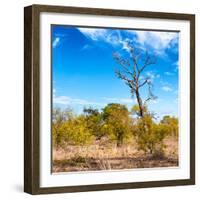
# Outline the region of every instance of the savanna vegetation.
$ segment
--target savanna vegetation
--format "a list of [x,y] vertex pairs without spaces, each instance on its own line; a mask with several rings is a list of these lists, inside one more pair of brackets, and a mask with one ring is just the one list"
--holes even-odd
[[[110,103],[100,110],[90,107],[84,108],[82,114],[76,115],[71,108],[63,109],[53,108],[52,126],[53,148],[53,172],[94,170],[121,169],[159,167],[178,166],[178,118],[171,116],[165,116],[160,120],[156,119],[156,114],[152,112],[148,109],[148,102],[157,98],[153,93],[153,87],[151,77],[145,77],[143,73],[148,66],[155,64],[156,60],[146,52],[141,52],[136,50],[129,44],[127,44],[131,57],[123,59],[118,53],[112,54],[119,66],[115,72],[117,77],[125,83],[129,89],[132,97],[136,99],[136,103],[131,109],[124,105],[117,103]],[[147,98],[141,98],[141,89],[146,90]]]
[[175,166],[178,164],[178,119],[174,117],[164,116],[162,120],[159,123],[154,121],[153,116],[148,111],[146,107],[143,118],[138,117],[134,118],[135,113],[139,112],[138,106],[134,106],[130,112],[125,105],[123,105],[114,103],[106,105],[101,112],[93,108],[84,109],[84,113],[80,115],[76,115],[69,109],[64,110],[54,109],[53,116],[53,123],[52,127],[53,135],[53,156],[53,168],[55,172],[62,171],[96,170],[107,169],[122,169],[127,168],[150,167]]

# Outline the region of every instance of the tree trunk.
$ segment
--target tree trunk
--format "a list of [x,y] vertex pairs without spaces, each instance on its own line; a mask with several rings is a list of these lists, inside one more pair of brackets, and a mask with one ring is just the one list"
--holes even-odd
[[117,138],[117,147],[121,147],[123,142],[123,133],[118,133]]
[[139,107],[140,117],[142,117],[142,119],[144,115],[143,111],[143,107],[141,98],[138,90],[136,90],[136,93],[135,91],[137,100]]

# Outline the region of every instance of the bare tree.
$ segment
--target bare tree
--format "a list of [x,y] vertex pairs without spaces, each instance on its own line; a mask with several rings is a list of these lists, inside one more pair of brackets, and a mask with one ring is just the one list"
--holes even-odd
[[[127,48],[130,54],[130,58],[122,58],[119,53],[114,53],[113,56],[114,58],[121,67],[121,70],[116,70],[115,72],[118,78],[122,79],[130,89],[133,98],[135,95],[136,97],[139,108],[139,115],[140,117],[144,117],[144,112],[145,106],[148,101],[156,99],[156,96],[153,95],[152,90],[152,77],[150,76],[144,76],[143,72],[148,66],[156,63],[156,61],[154,57],[149,55],[148,51],[144,52],[144,51],[139,49],[135,49],[131,44],[127,43]],[[140,89],[145,86],[146,84],[148,87],[148,95],[146,99],[142,100],[140,92]]]

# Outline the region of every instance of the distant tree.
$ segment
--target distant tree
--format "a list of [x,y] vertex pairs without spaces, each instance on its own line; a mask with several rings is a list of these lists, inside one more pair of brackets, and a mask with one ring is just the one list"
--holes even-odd
[[151,115],[146,115],[142,118],[138,119],[136,127],[135,135],[136,139],[139,149],[143,150],[146,153],[148,153],[152,155],[156,155],[163,156],[164,152],[165,145],[164,144],[164,140],[168,133],[168,131],[167,127],[162,124],[158,124],[153,121]]
[[86,118],[88,130],[89,128],[90,130],[94,136],[96,136],[97,139],[101,139],[104,135],[104,133],[102,131],[102,126],[103,122],[102,115],[97,109],[89,108],[84,108],[84,111],[83,109]]
[[67,144],[76,145],[82,145],[89,144],[93,139],[92,131],[88,127],[88,123],[87,119],[84,115],[80,115],[78,116],[74,115],[72,109],[69,108],[62,110],[59,108],[55,108],[54,110],[53,108],[52,123],[52,128],[53,142],[55,147],[63,147]]
[[[153,112],[148,110],[146,103],[144,106],[143,104],[143,117],[147,115],[150,116],[151,116],[152,119],[157,119],[156,115],[157,114]],[[133,115],[137,115],[135,116],[140,117],[140,109],[138,105],[137,104],[135,105],[131,108],[131,112],[129,112]]]
[[52,129],[53,141],[55,145],[55,146],[59,146],[63,145],[65,133],[64,132],[63,126],[66,121],[68,121],[72,120],[74,116],[73,115],[72,109],[69,108],[62,110],[59,108],[54,108],[52,114]]
[[62,129],[64,133],[63,139],[65,143],[65,144],[76,145],[86,145],[90,144],[93,140],[94,138],[90,129],[88,129],[88,126],[86,117],[84,115],[80,115],[70,120],[68,120],[63,124]]
[[[134,105],[131,109],[131,114],[138,116],[140,116],[140,109],[138,105]],[[147,114],[147,108],[144,104],[143,109],[143,116]]]
[[129,112],[126,106],[120,104],[114,103],[110,104],[108,104],[103,110],[103,118],[104,122],[103,129],[105,132],[111,139],[116,141],[117,145],[117,147],[121,146],[124,142],[124,140],[130,136],[132,132],[132,120],[129,116]]
[[[137,101],[139,108],[139,115],[140,117],[144,117],[144,112],[145,106],[147,102],[156,98],[153,94],[152,91],[152,78],[149,76],[145,76],[145,74],[143,73],[148,66],[156,63],[155,59],[154,57],[149,55],[148,51],[145,52],[145,53],[141,50],[134,48],[134,46],[129,43],[127,43],[127,48],[129,52],[130,57],[128,58],[122,58],[120,54],[118,53],[114,53],[113,56],[114,58],[121,67],[121,70],[116,70],[115,72],[118,78],[123,80],[130,89],[130,90],[132,97],[136,96]],[[144,87],[144,86],[148,86],[148,95],[146,99],[142,100],[140,89]]]
[[84,108],[83,111],[85,114],[89,116],[90,115],[99,115],[99,113],[98,109],[94,109],[91,107],[87,108]]
[[164,116],[160,123],[166,126],[166,127],[168,131],[169,135],[178,136],[178,118],[169,116]]
[[62,109],[56,107],[56,108],[53,109],[52,116],[52,121],[58,123],[62,122],[71,118],[75,115],[73,115],[73,110],[71,108],[67,108],[62,110]]

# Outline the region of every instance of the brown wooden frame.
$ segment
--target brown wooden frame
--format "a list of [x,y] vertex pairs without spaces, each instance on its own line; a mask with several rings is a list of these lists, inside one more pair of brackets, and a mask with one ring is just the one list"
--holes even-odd
[[[61,193],[66,192],[74,192],[93,191],[104,190],[136,188],[158,187],[165,186],[188,185],[195,184],[195,16],[191,14],[185,14],[138,11],[117,10],[89,8],[71,7],[55,6],[43,5],[33,5],[24,8],[24,191],[31,194]],[[41,12],[66,13],[88,14],[93,15],[121,16],[130,17],[150,18],[159,19],[163,19],[186,20],[190,22],[190,178],[188,179],[179,180],[140,182],[91,185],[70,186],[62,187],[41,188],[39,183],[40,173],[39,167],[40,157],[39,141],[40,113],[40,105],[39,101],[40,87],[39,77],[40,71],[40,67],[39,60],[40,62],[39,43],[40,39],[39,35],[40,15]]]

